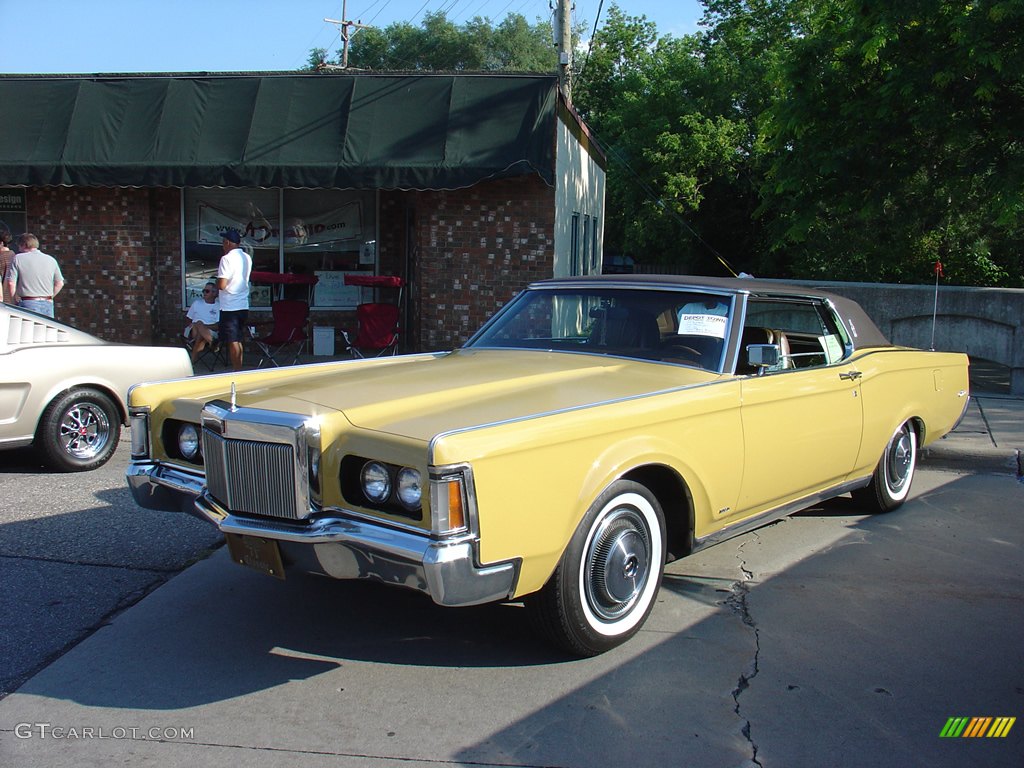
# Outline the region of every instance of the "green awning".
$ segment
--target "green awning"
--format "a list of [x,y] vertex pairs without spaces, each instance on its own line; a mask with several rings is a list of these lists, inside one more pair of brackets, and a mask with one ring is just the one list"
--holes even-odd
[[557,79],[546,75],[398,75],[301,73],[297,74],[10,76],[0,77],[0,102],[8,109],[0,125],[0,185],[294,187],[372,189],[458,189],[488,179],[537,173],[553,186]]

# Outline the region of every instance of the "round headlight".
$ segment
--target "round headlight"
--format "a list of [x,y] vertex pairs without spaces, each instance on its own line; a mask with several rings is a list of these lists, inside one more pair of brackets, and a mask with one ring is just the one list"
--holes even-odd
[[400,470],[397,476],[397,496],[403,507],[410,511],[415,511],[420,508],[422,491],[421,484],[421,476],[419,471],[408,467]]
[[386,467],[379,462],[371,461],[362,466],[361,477],[363,493],[372,503],[384,503],[389,498],[391,491],[391,479]]
[[186,460],[194,460],[198,455],[200,451],[200,441],[197,427],[193,424],[184,424],[179,428],[178,435],[178,447],[181,454]]

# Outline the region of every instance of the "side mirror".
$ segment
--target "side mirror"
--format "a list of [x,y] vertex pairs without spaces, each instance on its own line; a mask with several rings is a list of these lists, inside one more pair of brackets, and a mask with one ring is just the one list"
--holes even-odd
[[778,345],[766,344],[754,344],[746,347],[748,358],[748,364],[753,367],[760,369],[759,373],[764,371],[764,369],[776,367],[781,363],[781,350]]

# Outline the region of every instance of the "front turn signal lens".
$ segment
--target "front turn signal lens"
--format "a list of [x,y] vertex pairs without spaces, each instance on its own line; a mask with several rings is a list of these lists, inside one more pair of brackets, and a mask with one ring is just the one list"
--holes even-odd
[[448,527],[452,530],[459,530],[466,527],[465,514],[463,502],[462,483],[458,481],[448,483]]
[[148,458],[150,453],[149,432],[149,408],[132,408],[130,414],[131,457],[135,459]]
[[432,531],[438,535],[444,536],[462,532],[469,528],[469,519],[466,490],[466,478],[460,474],[446,474],[432,476],[430,497],[431,505]]

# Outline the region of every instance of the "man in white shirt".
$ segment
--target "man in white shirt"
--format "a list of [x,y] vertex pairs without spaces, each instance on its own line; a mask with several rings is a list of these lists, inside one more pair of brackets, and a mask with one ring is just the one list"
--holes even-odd
[[210,280],[203,288],[202,297],[195,300],[190,307],[187,313],[188,324],[185,328],[183,334],[185,338],[192,340],[192,349],[191,358],[194,365],[203,351],[208,345],[212,346],[217,338],[220,308],[216,284]]
[[219,291],[220,316],[219,325],[219,337],[222,344],[227,346],[230,362],[235,371],[241,370],[243,358],[243,334],[248,320],[249,298],[249,280],[252,268],[252,258],[240,248],[241,236],[237,229],[229,228],[222,233],[222,242],[223,254],[219,263],[217,275],[217,287]]

